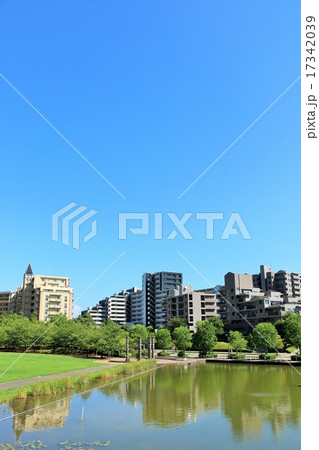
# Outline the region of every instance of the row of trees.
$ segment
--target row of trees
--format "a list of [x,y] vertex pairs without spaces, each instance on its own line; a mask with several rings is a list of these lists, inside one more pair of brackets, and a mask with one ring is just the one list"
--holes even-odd
[[[110,320],[98,328],[89,314],[75,319],[69,320],[63,315],[55,317],[53,321],[45,323],[16,314],[5,314],[0,316],[0,347],[15,350],[38,349],[62,353],[73,354],[73,353],[105,355],[124,355],[126,344],[126,338],[130,337],[130,348],[134,351],[137,347],[139,337],[142,341],[142,344],[146,345],[149,337],[155,337],[156,347],[162,350],[168,350],[175,346],[182,357],[188,349],[198,350],[201,356],[206,356],[213,351],[218,339],[224,336],[223,322],[217,317],[196,323],[196,332],[192,335],[183,319],[177,318],[172,319],[167,328],[161,328],[155,333],[152,327],[145,327],[141,325],[128,325],[120,326]],[[245,350],[248,346],[264,352],[283,349],[284,347],[293,346],[300,349],[301,345],[301,317],[293,313],[287,313],[282,321],[278,321],[275,325],[268,323],[259,323],[247,338],[238,331],[229,331],[228,340],[231,347],[237,352]]]

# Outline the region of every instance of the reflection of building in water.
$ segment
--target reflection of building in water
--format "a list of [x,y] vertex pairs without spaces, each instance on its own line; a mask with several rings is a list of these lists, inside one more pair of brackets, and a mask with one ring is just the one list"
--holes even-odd
[[[13,417],[13,430],[18,441],[23,431],[29,432],[44,429],[59,427],[62,427],[69,413],[70,407],[70,398],[66,399],[61,399],[49,407],[42,408],[33,410],[25,414]],[[23,411],[29,409],[35,408],[41,404],[39,400],[35,401],[33,399],[31,406],[28,401],[23,402],[23,407],[20,400],[18,409],[13,407],[14,414],[18,413],[17,409]]]

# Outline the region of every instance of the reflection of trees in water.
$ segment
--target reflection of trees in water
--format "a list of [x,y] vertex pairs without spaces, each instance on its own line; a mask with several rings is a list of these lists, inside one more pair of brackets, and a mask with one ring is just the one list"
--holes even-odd
[[300,420],[300,399],[299,376],[293,369],[286,367],[220,364],[204,364],[197,366],[185,366],[181,365],[162,368],[150,374],[146,374],[139,378],[106,388],[103,392],[107,395],[114,395],[133,404],[140,403],[143,407],[143,419],[145,424],[163,427],[171,427],[184,423],[188,420],[196,420],[196,415],[201,411],[210,410],[220,408],[231,422],[234,434],[239,441],[251,436],[261,434],[263,422],[269,422],[273,433],[283,430],[287,424],[294,426],[299,426]]
[[[300,420],[300,400],[299,375],[291,368],[285,367],[221,364],[201,364],[199,365],[171,365],[101,389],[106,396],[114,396],[133,405],[141,404],[143,409],[143,420],[145,424],[161,427],[172,427],[184,424],[188,421],[195,421],[199,412],[216,409],[220,409],[230,421],[236,440],[241,441],[262,433],[262,426],[265,421],[270,424],[273,434],[284,429],[286,425],[299,426]],[[9,401],[9,406],[14,414],[54,401],[58,402],[49,407],[27,413],[13,418],[13,428],[18,440],[24,429],[30,431],[53,427],[62,427],[69,412],[70,399],[63,399],[63,395],[46,397],[29,397],[24,400]],[[86,392],[80,395],[85,401],[89,399],[91,392]],[[96,387],[97,383],[85,386],[85,390]]]
[[225,414],[231,421],[233,430],[238,440],[248,434],[261,434],[263,422],[269,422],[274,435],[284,429],[287,424],[292,425],[299,425],[300,421],[300,399],[299,376],[293,369],[286,367],[276,367],[270,366],[264,367],[252,366],[239,366],[235,367],[230,365],[224,368],[227,380],[226,384],[226,388],[223,393],[223,409]]

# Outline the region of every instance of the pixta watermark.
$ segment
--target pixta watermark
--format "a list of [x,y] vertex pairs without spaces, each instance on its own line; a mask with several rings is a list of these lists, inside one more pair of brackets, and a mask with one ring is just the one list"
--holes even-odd
[[[202,232],[207,240],[211,240],[215,238],[214,233],[214,226],[216,221],[223,221],[223,231],[219,237],[221,240],[226,240],[233,236],[239,236],[246,240],[250,240],[251,236],[241,216],[238,212],[233,212],[227,217],[221,212],[200,212],[196,213],[188,212],[184,213],[180,218],[175,213],[169,212],[165,213],[159,212],[154,213],[142,212],[124,212],[119,214],[119,222],[118,233],[119,239],[123,240],[127,239],[129,233],[133,235],[153,235],[155,240],[173,240],[179,235],[188,240],[194,239],[188,223],[190,219],[195,217],[196,221],[203,221]],[[169,231],[164,230],[164,222],[167,222],[166,217],[169,219],[170,227]],[[152,222],[152,228],[150,225]]]
[[[96,210],[87,210],[88,208],[84,206],[78,206],[76,203],[72,202],[55,212],[52,216],[52,240],[63,244],[67,246],[72,246],[73,249],[80,250],[80,232],[82,225],[90,221],[90,219],[98,213]],[[83,243],[87,242],[97,235],[97,220],[95,219],[90,222],[91,230],[83,236]]]

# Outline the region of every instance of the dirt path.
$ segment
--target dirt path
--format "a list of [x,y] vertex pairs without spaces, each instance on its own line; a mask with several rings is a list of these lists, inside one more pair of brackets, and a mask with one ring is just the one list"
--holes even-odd
[[17,388],[28,385],[35,382],[50,380],[67,376],[72,376],[77,375],[99,371],[119,364],[124,361],[118,361],[115,359],[106,361],[101,360],[95,361],[101,363],[97,367],[93,367],[82,369],[75,370],[66,372],[30,378],[0,383],[0,391],[13,388]]

